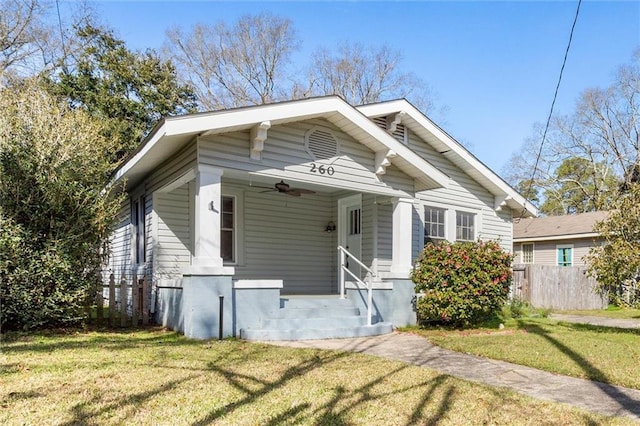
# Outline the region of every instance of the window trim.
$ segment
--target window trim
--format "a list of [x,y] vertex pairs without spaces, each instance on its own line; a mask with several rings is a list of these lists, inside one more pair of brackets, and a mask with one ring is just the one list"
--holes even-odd
[[[234,251],[234,261],[223,260],[223,265],[228,266],[240,266],[244,265],[244,226],[242,226],[244,221],[243,196],[244,191],[240,189],[236,188],[223,187],[221,192],[220,205],[220,215],[222,215],[222,197],[230,197],[234,199],[233,213],[234,217],[233,241]],[[220,228],[220,234],[222,231],[222,219],[221,217]],[[221,233],[219,237],[221,239]]]
[[[555,260],[556,266],[569,267],[574,266],[574,245],[572,244],[558,244],[556,245],[555,256]],[[570,249],[570,253],[571,257],[569,261],[569,265],[561,265],[558,258],[559,252],[562,249]]]
[[442,221],[444,235],[441,237],[433,237],[429,236],[430,240],[441,241],[447,241],[447,230],[448,226],[447,213],[448,209],[446,207],[433,205],[429,204],[423,204],[423,221],[422,219],[423,226],[423,245],[427,244],[427,209],[438,210],[442,212],[442,216],[443,222]]
[[148,235],[147,228],[146,205],[146,198],[144,193],[131,197],[130,202],[131,243],[131,255],[132,265],[136,267],[147,264],[147,243]]
[[[466,242],[472,242],[477,240],[478,236],[478,213],[460,209],[456,209],[455,212],[455,241]],[[473,220],[473,225],[472,232],[473,234],[471,239],[464,239],[458,238],[458,215],[460,214],[470,215]]]
[[[535,262],[535,243],[533,242],[530,242],[526,243],[521,243],[520,249],[521,255],[521,260],[522,264],[534,264]],[[526,263],[525,258],[525,254],[524,247],[525,245],[530,246],[531,246],[531,261]]]

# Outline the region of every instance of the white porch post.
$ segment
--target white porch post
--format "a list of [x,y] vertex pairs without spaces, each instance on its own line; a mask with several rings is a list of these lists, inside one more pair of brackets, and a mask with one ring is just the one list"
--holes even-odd
[[221,203],[221,177],[224,170],[208,165],[198,164],[196,177],[194,223],[195,229],[193,266],[222,268],[223,262],[220,256],[220,225]]
[[392,261],[390,273],[397,278],[408,278],[412,265],[411,252],[412,254],[412,223],[413,199],[401,198],[395,200],[393,206],[393,211],[392,230],[393,234],[392,243]]

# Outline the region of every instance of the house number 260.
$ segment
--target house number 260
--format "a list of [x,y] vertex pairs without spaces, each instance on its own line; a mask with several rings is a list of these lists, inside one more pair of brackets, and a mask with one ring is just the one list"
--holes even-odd
[[318,173],[323,175],[326,174],[330,176],[334,175],[335,171],[333,167],[331,166],[326,167],[323,165],[319,165],[319,166],[312,162],[310,171],[313,173]]

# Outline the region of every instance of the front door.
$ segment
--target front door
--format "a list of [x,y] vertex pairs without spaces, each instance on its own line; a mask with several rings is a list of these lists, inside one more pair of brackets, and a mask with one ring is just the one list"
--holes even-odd
[[[345,248],[355,257],[361,260],[362,244],[361,234],[362,228],[362,217],[361,196],[357,195],[344,198],[339,200],[340,216],[339,224],[340,240],[340,244]],[[356,276],[361,278],[361,268],[359,264],[351,259],[347,258],[346,265],[351,272]],[[349,276],[345,277],[347,281],[352,281],[354,277]]]

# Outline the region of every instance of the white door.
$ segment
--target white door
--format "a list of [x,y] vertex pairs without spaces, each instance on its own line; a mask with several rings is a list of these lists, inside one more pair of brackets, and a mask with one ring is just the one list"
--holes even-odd
[[[340,244],[350,252],[355,257],[361,260],[362,244],[361,234],[362,228],[362,219],[361,196],[357,195],[340,199],[339,204],[341,214],[339,222]],[[356,276],[361,278],[361,268],[359,264],[351,259],[347,258],[346,263],[349,270]],[[344,278],[348,281],[353,281],[353,278],[349,274]]]

